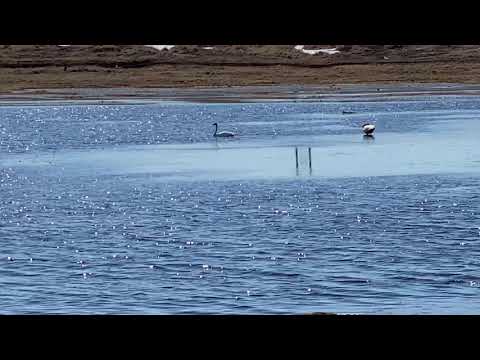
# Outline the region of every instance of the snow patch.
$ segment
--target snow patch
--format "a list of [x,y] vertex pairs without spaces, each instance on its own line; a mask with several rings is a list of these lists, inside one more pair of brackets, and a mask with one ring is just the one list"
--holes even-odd
[[155,49],[161,51],[165,49],[169,50],[173,48],[174,47],[176,46],[174,45],[145,45],[146,47],[150,47]]
[[326,54],[331,55],[338,53],[340,53],[340,51],[335,48],[330,48],[326,49],[321,49],[317,51],[319,51]]
[[296,50],[301,51],[304,53],[311,55],[315,55],[319,53],[324,53],[330,55],[331,55],[341,52],[336,48],[332,48],[322,49],[308,50],[303,48],[306,46],[302,45],[298,45],[294,47],[295,49]]
[[203,49],[209,50],[213,50],[215,48],[213,47],[203,47]]

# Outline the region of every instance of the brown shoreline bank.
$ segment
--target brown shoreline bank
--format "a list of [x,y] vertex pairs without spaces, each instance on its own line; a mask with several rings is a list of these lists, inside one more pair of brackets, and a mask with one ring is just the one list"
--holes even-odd
[[[293,45],[176,45],[170,49],[160,51],[143,45],[0,45],[0,94],[14,96],[38,90],[37,95],[61,91],[68,97],[78,98],[79,91],[67,91],[62,89],[89,89],[88,93],[95,94],[97,89],[103,89],[105,97],[113,93],[108,89],[137,89],[124,92],[128,98],[135,91],[135,97],[165,95],[160,89],[171,93],[173,88],[192,97],[188,89],[214,89],[222,100],[221,87],[226,94],[236,93],[238,87],[303,88],[318,88],[327,93],[332,89],[344,88],[346,84],[367,85],[384,87],[389,84],[395,86],[443,83],[480,84],[480,47],[472,45],[304,45],[305,49],[335,48],[335,54],[317,53],[313,55],[300,51]],[[289,91],[264,90],[263,96],[289,97]],[[255,91],[253,96],[260,96],[261,91]],[[90,96],[82,92],[84,98]]]
[[55,89],[32,89],[16,91],[0,95],[0,105],[25,105],[43,103],[82,103],[95,104],[156,102],[163,101],[206,102],[244,102],[267,101],[302,101],[383,100],[394,99],[398,100],[407,96],[454,95],[480,95],[480,84],[431,83],[427,84],[411,83],[400,83],[398,84],[347,84],[323,86],[295,85],[213,87],[167,88],[133,88],[129,87],[113,88],[77,88]]
[[203,87],[260,86],[272,85],[281,86],[293,85],[322,86],[349,84],[380,84],[417,83],[458,83],[471,84],[480,83],[480,61],[476,63],[425,63],[355,64],[331,65],[323,67],[291,65],[185,65],[179,64],[150,66],[135,68],[112,68],[89,65],[68,67],[67,71],[61,66],[5,68],[0,66],[0,93],[4,94],[25,89],[50,89],[95,87],[96,88],[118,88],[122,87],[141,88],[180,88]]

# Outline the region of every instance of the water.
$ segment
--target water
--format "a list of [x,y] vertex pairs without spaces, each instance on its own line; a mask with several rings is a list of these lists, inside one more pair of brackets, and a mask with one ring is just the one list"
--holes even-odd
[[[0,106],[0,312],[8,314],[53,313],[187,314],[192,313],[302,313],[318,311],[371,314],[479,313],[480,275],[480,148],[478,144],[480,100],[470,95],[395,99],[325,101],[313,103],[280,102],[237,104],[203,104],[169,103],[125,105]],[[240,135],[234,139],[212,140],[213,122]],[[366,120],[377,123],[375,139],[363,139],[358,127]],[[351,110],[357,113],[344,115],[341,110]],[[296,169],[295,147],[300,165]],[[307,157],[311,148],[311,169]]]

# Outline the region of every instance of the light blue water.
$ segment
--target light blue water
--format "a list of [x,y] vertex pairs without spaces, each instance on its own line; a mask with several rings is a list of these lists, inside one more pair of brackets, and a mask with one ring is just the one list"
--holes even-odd
[[[353,101],[306,103],[209,104],[91,105],[0,107],[0,313],[301,313],[319,311],[346,313],[479,313],[480,277],[480,98],[469,96],[407,98],[396,101]],[[213,140],[213,121],[240,134],[236,139]],[[374,121],[378,127],[375,139],[364,139],[358,128],[365,121]],[[343,115],[341,110],[354,110],[356,114]],[[295,163],[295,146],[299,157],[298,170]],[[307,163],[310,146],[312,167]]]

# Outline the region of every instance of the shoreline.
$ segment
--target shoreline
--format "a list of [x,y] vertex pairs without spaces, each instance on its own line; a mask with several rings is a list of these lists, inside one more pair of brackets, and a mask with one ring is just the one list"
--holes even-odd
[[164,88],[137,88],[133,87],[89,88],[75,88],[29,89],[0,93],[0,106],[47,104],[81,103],[91,105],[101,105],[143,103],[172,102],[205,103],[231,103],[277,101],[312,102],[339,100],[393,98],[417,96],[480,95],[480,84],[444,83],[365,83],[363,84],[307,85],[273,85],[251,86],[208,86],[181,88],[170,87]]

